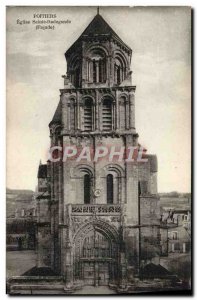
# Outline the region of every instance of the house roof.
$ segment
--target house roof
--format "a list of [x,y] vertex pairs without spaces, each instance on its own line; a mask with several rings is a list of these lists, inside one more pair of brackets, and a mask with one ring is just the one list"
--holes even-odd
[[172,273],[165,268],[159,264],[160,265],[156,265],[152,263],[150,263],[146,265],[141,271],[143,275],[143,277],[150,278],[164,278],[170,276],[168,275],[172,275]]
[[50,121],[49,126],[54,123],[61,123],[61,102],[59,101],[58,105],[55,112],[51,122]]
[[97,14],[83,32],[73,45],[67,50],[66,54],[68,53],[73,46],[74,45],[80,40],[86,37],[90,37],[97,36],[104,37],[106,36],[111,37],[111,36],[115,38],[116,40],[127,48],[127,50],[132,51],[130,47],[125,44],[115,32],[111,27],[103,18],[100,14]]

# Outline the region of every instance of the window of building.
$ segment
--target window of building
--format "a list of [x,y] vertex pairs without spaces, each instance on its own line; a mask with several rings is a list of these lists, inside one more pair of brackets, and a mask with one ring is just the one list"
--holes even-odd
[[108,174],[107,177],[107,204],[113,204],[113,198],[114,196],[113,193],[114,195],[113,191],[114,193],[113,188],[113,176],[112,174]]
[[79,87],[80,87],[81,83],[80,81],[81,77],[81,63],[78,57],[74,57],[76,58],[72,61],[70,68],[70,78],[72,83],[76,88]]
[[180,244],[179,243],[175,243],[174,246],[174,250],[176,251],[180,250]]
[[74,86],[77,87],[81,86],[80,85],[80,67],[78,66],[75,70],[75,71]]
[[90,54],[89,58],[88,59],[88,73],[87,75],[88,81],[92,81],[94,83],[105,83],[106,81],[106,56],[105,52],[101,49],[93,49]]
[[93,82],[96,83],[97,81],[97,64],[95,60],[93,60]]
[[90,204],[91,198],[91,178],[89,174],[85,174],[84,177],[84,203],[86,204]]
[[96,83],[104,83],[106,80],[106,67],[105,60],[101,58],[97,60],[93,60],[93,82]]
[[92,100],[90,99],[85,99],[84,110],[84,130],[86,131],[90,131],[92,130],[93,122],[93,111]]
[[104,131],[108,131],[112,130],[112,103],[110,99],[104,99],[102,107],[102,127]]
[[125,79],[126,75],[126,68],[125,63],[123,59],[120,55],[117,55],[115,59],[114,72],[114,80],[117,85],[121,85],[119,84]]
[[188,220],[188,216],[186,215],[184,215],[184,221],[187,221]]
[[178,238],[178,233],[179,232],[176,231],[172,232],[172,238],[173,240],[177,240]]
[[106,62],[105,58],[101,59],[99,61],[99,81],[100,83],[104,83],[106,80]]
[[117,84],[120,84],[121,82],[121,67],[119,66],[117,66],[117,71],[116,69],[117,75]]

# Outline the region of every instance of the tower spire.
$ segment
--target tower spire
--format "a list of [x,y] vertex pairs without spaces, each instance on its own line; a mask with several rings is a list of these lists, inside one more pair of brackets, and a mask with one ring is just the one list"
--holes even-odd
[[99,5],[97,8],[97,13],[99,16]]

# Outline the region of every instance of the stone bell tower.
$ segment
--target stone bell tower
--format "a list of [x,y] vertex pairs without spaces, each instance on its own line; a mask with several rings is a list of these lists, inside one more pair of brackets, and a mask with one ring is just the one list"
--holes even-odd
[[145,155],[147,162],[133,161],[128,163],[125,159],[120,160],[121,148],[138,147],[138,135],[135,128],[135,93],[136,87],[132,85],[132,75],[131,66],[132,50],[120,38],[98,12],[88,26],[70,48],[66,51],[65,56],[67,63],[67,73],[64,77],[64,88],[60,90],[60,100],[53,118],[49,125],[51,141],[51,146],[68,147],[75,146],[80,153],[87,146],[94,154],[98,146],[113,149],[113,154],[110,158],[102,159],[97,161],[85,159],[80,160],[74,159],[54,162],[48,161],[46,165],[39,165],[38,179],[40,183],[38,187],[38,265],[49,267],[62,276],[67,286],[74,288],[76,284],[86,285],[122,285],[139,277],[140,271],[146,263],[154,260],[159,254],[159,203],[157,195],[157,160],[155,155]]

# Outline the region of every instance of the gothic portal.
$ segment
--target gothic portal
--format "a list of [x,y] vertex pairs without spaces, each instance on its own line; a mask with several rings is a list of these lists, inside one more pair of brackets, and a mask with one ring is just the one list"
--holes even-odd
[[[63,278],[67,286],[74,287],[78,282],[82,285],[117,285],[125,284],[139,277],[140,269],[151,261],[155,263],[160,253],[159,214],[159,200],[157,194],[157,156],[145,154],[147,161],[142,163],[137,161],[129,162],[124,159],[119,161],[117,156],[113,160],[103,159],[96,161],[90,160],[70,160],[53,162],[49,161],[45,164],[40,164],[38,172],[38,191],[39,195],[37,199],[38,217],[37,225],[38,229],[38,267],[49,267]],[[64,88],[60,90],[60,100],[52,120],[49,125],[50,131],[51,147],[57,146],[62,147],[74,146],[79,150],[89,147],[94,153],[97,147],[112,147],[119,148],[139,147],[138,136],[135,126],[135,93],[136,87],[132,85],[131,59],[132,51],[120,38],[98,13],[81,35],[65,53],[67,64],[67,73],[64,77]]]

